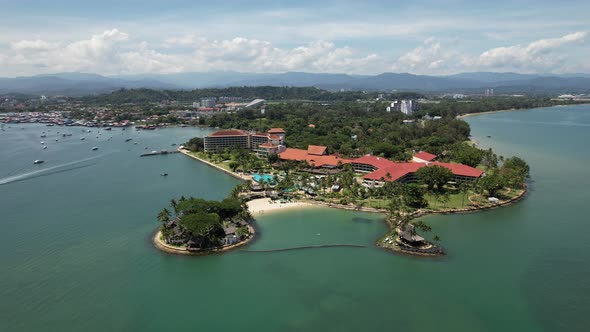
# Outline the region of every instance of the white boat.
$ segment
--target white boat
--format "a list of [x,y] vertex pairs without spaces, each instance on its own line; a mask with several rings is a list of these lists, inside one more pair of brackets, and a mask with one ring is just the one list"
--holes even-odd
[[46,143],[43,141],[39,142],[43,145]]
[[81,137],[80,140],[85,140],[85,137]]
[[46,144],[44,147],[43,145],[43,149],[47,149],[47,148]]
[[93,147],[92,150],[94,151],[98,150],[98,147]]
[[34,164],[40,164],[45,162],[42,160],[34,160]]

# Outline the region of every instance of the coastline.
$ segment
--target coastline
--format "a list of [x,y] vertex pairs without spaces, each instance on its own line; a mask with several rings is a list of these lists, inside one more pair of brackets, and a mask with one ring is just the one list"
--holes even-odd
[[264,215],[268,213],[281,211],[298,209],[305,208],[309,208],[318,207],[314,204],[301,201],[282,203],[276,202],[272,204],[269,198],[259,198],[247,202],[248,209],[253,216]]
[[251,178],[245,175],[241,175],[237,173],[227,170],[208,161],[190,154],[187,150],[178,148],[177,151],[184,155],[199,161],[209,166],[217,169],[225,173],[238,179],[248,181],[246,180],[251,180]]
[[[481,115],[510,112],[522,111],[532,109],[541,108],[545,108],[543,107],[535,107],[531,108],[516,108],[500,110],[482,112],[474,113],[469,113],[461,114],[456,116],[456,119],[463,119],[469,117]],[[571,106],[573,105],[561,104],[557,104],[559,105],[545,106],[546,107],[556,107]]]
[[231,250],[238,247],[242,246],[248,243],[254,239],[255,231],[254,227],[248,224],[248,228],[250,232],[250,236],[244,240],[238,243],[232,245],[226,246],[219,248],[215,248],[210,250],[198,251],[190,251],[185,248],[173,246],[166,243],[161,239],[161,232],[159,228],[153,238],[153,242],[156,247],[157,248],[167,253],[175,254],[188,255],[202,255],[206,254],[222,252]]

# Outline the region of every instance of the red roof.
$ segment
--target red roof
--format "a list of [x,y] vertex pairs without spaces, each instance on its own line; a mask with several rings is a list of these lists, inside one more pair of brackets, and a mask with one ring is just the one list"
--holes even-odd
[[273,140],[280,140],[281,138],[280,136],[276,135],[269,135],[268,137]]
[[278,134],[285,133],[284,129],[282,128],[271,128],[268,132],[268,133],[273,134]]
[[471,177],[480,177],[484,172],[481,170],[467,165],[452,163],[434,162],[430,164],[432,165],[436,165],[445,167],[451,170],[455,175]]
[[420,168],[425,166],[427,164],[421,163],[392,163],[388,167],[380,168],[364,176],[365,179],[371,180],[375,180],[379,181],[383,178],[387,181],[395,181],[404,176],[410,173],[414,173]]
[[388,167],[394,165],[395,163],[385,158],[368,155],[365,155],[365,156],[355,159],[352,161],[353,163],[366,164],[373,166],[379,169]]
[[266,148],[275,148],[279,146],[277,145],[275,145],[269,142],[265,142],[267,143],[260,144],[259,147]]
[[327,147],[325,146],[321,146],[309,145],[307,151],[308,154],[313,155],[323,155],[327,154]]
[[279,158],[283,160],[289,160],[306,161],[309,165],[313,164],[315,167],[330,166],[337,166],[339,162],[341,164],[346,164],[351,162],[351,159],[346,159],[333,155],[318,155],[308,154],[308,151],[300,149],[288,148],[285,151],[279,154]]
[[434,160],[437,156],[433,154],[424,151],[420,151],[420,152],[414,155],[414,157],[428,162]]
[[245,136],[249,135],[245,132],[240,130],[235,129],[231,129],[229,130],[220,130],[209,134],[208,136],[212,137],[227,136]]
[[470,177],[480,177],[483,173],[483,171],[466,165],[460,164],[445,163],[439,162],[435,162],[433,163],[394,163],[390,167],[381,168],[364,176],[365,179],[370,180],[379,180],[383,178],[387,181],[395,181],[404,176],[411,173],[415,173],[419,168],[435,165],[444,167],[450,170],[454,175]]

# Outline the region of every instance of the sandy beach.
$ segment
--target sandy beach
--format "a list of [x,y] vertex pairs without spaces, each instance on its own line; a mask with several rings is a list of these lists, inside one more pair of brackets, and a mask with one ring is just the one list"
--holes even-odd
[[251,214],[254,216],[262,215],[271,212],[275,211],[293,209],[314,207],[316,205],[312,204],[303,202],[296,202],[280,203],[277,201],[272,204],[270,198],[260,198],[262,199],[257,199],[247,202],[248,208]]

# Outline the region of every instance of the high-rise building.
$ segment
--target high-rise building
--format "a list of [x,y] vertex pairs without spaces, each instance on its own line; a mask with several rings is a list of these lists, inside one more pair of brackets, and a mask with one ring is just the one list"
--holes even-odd
[[386,111],[389,112],[401,112],[407,115],[411,115],[414,112],[418,110],[418,105],[417,101],[413,100],[396,100],[391,103],[391,105],[387,107]]

